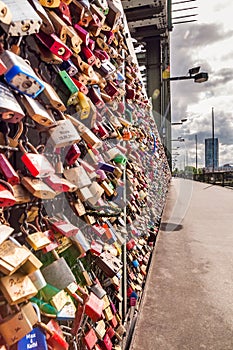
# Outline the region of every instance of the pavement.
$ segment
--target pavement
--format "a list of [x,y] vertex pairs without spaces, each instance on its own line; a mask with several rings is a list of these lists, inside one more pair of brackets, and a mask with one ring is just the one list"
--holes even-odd
[[130,350],[233,350],[233,190],[225,188],[178,178],[173,178],[169,189],[166,203],[163,213],[160,230],[150,266],[131,344]]

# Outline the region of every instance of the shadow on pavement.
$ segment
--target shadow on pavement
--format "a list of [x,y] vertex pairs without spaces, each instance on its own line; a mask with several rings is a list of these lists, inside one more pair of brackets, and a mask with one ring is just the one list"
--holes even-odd
[[162,224],[161,222],[160,229],[166,232],[176,231],[180,231],[183,227],[184,226],[179,224],[173,223],[169,223],[163,222]]

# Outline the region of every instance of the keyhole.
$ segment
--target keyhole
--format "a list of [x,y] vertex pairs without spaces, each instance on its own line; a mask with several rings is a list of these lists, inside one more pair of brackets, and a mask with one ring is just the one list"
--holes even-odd
[[25,80],[22,84],[22,87],[27,90],[28,89],[32,86],[32,81],[28,80],[26,82]]
[[58,51],[58,54],[61,56],[65,54],[65,48],[61,47]]
[[25,32],[29,31],[30,27],[30,24],[28,23],[23,25],[22,25],[21,29],[24,33]]
[[4,6],[0,12],[0,17],[5,17],[7,13],[7,8],[5,7]]

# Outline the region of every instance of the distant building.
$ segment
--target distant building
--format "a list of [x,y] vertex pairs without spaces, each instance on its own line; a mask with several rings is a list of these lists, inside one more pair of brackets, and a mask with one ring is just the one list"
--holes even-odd
[[[218,138],[214,138],[214,140],[212,138],[207,138],[209,139],[205,139],[205,167],[208,168],[213,168],[213,163],[214,165],[214,169],[217,169],[219,166],[219,143]],[[214,157],[214,163],[213,160],[213,155]],[[213,141],[214,141],[214,145],[213,146]]]

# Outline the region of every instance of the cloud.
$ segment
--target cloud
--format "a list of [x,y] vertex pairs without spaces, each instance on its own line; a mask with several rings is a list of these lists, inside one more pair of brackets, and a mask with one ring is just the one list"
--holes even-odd
[[192,48],[194,50],[198,49],[202,47],[206,47],[207,45],[216,44],[216,42],[222,41],[227,39],[233,36],[233,30],[224,30],[223,25],[216,23],[198,23],[194,25],[190,24],[185,26],[178,31],[174,30],[173,36],[173,40],[175,40],[177,50],[186,51],[184,50]]

